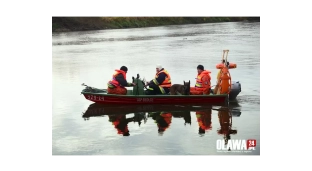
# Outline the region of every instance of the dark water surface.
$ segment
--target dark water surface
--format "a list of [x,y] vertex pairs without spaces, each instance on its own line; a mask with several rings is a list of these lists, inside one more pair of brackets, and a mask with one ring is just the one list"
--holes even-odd
[[[59,33],[53,33],[52,38],[53,92],[52,149],[53,155],[158,155],[222,155],[226,154],[243,155],[260,155],[260,23],[235,22],[233,23],[219,23],[126,29]],[[193,87],[197,73],[196,68],[199,63],[212,72],[212,85],[216,83],[217,70],[215,66],[221,59],[223,49],[230,49],[228,60],[237,64],[237,69],[231,70],[232,79],[242,83],[242,91],[237,98],[237,103],[232,103],[229,107],[215,106],[172,106],[160,105],[126,106],[107,106],[93,104],[85,99],[80,93],[83,88],[81,82],[99,88],[105,88],[114,71],[124,64],[129,68],[127,75],[128,81],[138,73],[148,80],[153,79],[155,72],[155,65],[159,63],[171,74],[173,84],[190,80]],[[239,140],[256,139],[256,150],[240,151],[231,150],[232,152],[217,150],[217,143],[224,139]]]

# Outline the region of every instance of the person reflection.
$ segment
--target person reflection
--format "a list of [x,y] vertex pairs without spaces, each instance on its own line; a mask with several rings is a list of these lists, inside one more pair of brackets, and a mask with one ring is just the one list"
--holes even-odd
[[109,121],[114,125],[117,130],[117,134],[120,134],[124,136],[130,136],[130,134],[128,128],[128,123],[134,120],[132,119],[134,118],[126,118],[126,115],[124,114],[120,114],[122,115],[109,115]]
[[185,122],[184,125],[190,124],[191,126],[191,112],[189,111],[184,111],[183,114],[183,118]]
[[232,115],[228,108],[224,107],[222,107],[218,112],[218,116],[220,125],[220,129],[217,130],[218,134],[224,136],[225,144],[226,146],[227,144],[229,139],[231,139],[231,134],[237,134],[237,130],[233,130],[232,127]]
[[197,132],[201,135],[205,134],[205,132],[212,129],[212,124],[211,119],[212,109],[204,109],[206,110],[196,111],[196,114],[197,120],[199,127],[199,131]]
[[145,125],[146,121],[147,123],[147,118],[145,112],[137,112],[139,113],[134,113],[133,122],[138,122],[139,127],[140,126],[143,120]]
[[159,135],[163,135],[166,129],[167,130],[170,126],[172,118],[172,114],[168,112],[150,112],[149,115],[149,117],[153,117],[152,118],[155,122],[157,124],[158,130]]

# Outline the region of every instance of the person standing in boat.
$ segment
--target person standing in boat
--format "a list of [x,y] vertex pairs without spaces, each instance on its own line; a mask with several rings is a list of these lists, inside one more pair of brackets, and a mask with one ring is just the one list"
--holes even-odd
[[210,73],[212,73],[208,70],[204,70],[204,66],[203,65],[199,65],[198,64],[197,69],[198,74],[196,78],[196,82],[195,87],[190,87],[190,94],[193,95],[208,95],[210,94],[211,86],[211,78]]
[[149,82],[146,83],[146,86],[150,86],[149,87],[147,91],[146,94],[150,95],[163,94],[168,94],[170,91],[171,83],[171,79],[170,75],[167,70],[166,70],[160,65],[156,65],[156,74],[154,79]]
[[229,94],[231,89],[231,78],[229,70],[230,69],[236,68],[238,66],[234,63],[232,63],[226,62],[224,59],[220,61],[222,62],[218,64],[217,63],[216,68],[220,70],[219,71],[217,75],[217,79],[216,86],[213,93],[216,94]]
[[136,85],[134,84],[136,83],[131,83],[127,82],[126,78],[126,74],[128,70],[129,69],[125,66],[122,66],[119,71],[116,68],[115,72],[112,77],[112,80],[111,80],[107,83],[108,87],[108,94],[117,94],[126,95],[127,93],[127,89],[124,87],[128,87]]

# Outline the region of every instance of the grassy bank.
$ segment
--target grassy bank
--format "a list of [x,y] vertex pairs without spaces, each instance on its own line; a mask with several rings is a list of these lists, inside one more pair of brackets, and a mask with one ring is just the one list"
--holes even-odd
[[75,31],[94,30],[109,29],[132,28],[146,27],[157,26],[169,25],[186,24],[213,23],[211,22],[223,22],[246,21],[253,21],[260,22],[260,17],[52,17],[52,32],[69,31]]

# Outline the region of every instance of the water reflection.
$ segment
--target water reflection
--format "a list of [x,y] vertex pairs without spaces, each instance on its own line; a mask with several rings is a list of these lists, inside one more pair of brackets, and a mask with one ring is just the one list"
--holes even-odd
[[155,121],[156,124],[157,122],[158,131],[159,135],[163,135],[166,130],[167,129],[168,129],[171,123],[172,119],[172,114],[169,112],[151,112],[147,115],[150,117]]
[[[241,115],[240,106],[238,103],[234,102],[227,106],[215,106],[207,105],[203,106],[187,105],[106,105],[94,103],[89,106],[87,110],[83,113],[82,117],[87,121],[92,117],[108,117],[109,122],[113,125],[116,130],[118,135],[126,136],[130,136],[131,132],[128,128],[128,124],[131,122],[137,123],[138,127],[140,127],[142,123],[146,124],[149,119],[154,122],[157,127],[158,135],[162,136],[171,125],[173,118],[179,119],[180,118],[184,120],[184,125],[192,125],[192,118],[191,112],[195,112],[196,119],[195,120],[197,126],[198,124],[198,133],[201,137],[208,132],[212,132],[212,117],[218,117],[220,127],[216,129],[218,135],[222,135],[226,143],[231,138],[231,134],[237,134],[237,130],[232,129],[232,117],[238,117]],[[212,115],[213,111],[217,111],[218,115]]]
[[208,109],[206,110],[196,111],[196,116],[199,128],[198,133],[201,135],[205,134],[206,132],[207,131],[212,129],[212,124],[211,119],[212,109]]
[[[229,108],[221,107],[222,108],[218,111],[218,115],[220,126],[220,127],[217,131],[219,135],[223,135],[223,137],[225,141],[225,145],[227,145],[229,139],[231,139],[231,134],[237,134],[237,130],[233,129],[232,128],[232,112],[230,112]],[[240,117],[240,112],[239,115]],[[237,111],[236,112],[237,114]]]
[[127,119],[125,114],[115,115],[108,115],[109,119],[109,122],[113,122],[112,123],[116,129],[117,130],[117,134],[120,134],[124,136],[129,136],[130,134],[130,132],[128,128],[128,123],[131,122],[138,122],[139,127],[141,125],[141,121],[144,120],[146,123],[146,116],[144,112],[140,112],[142,113],[137,113],[132,117]]

